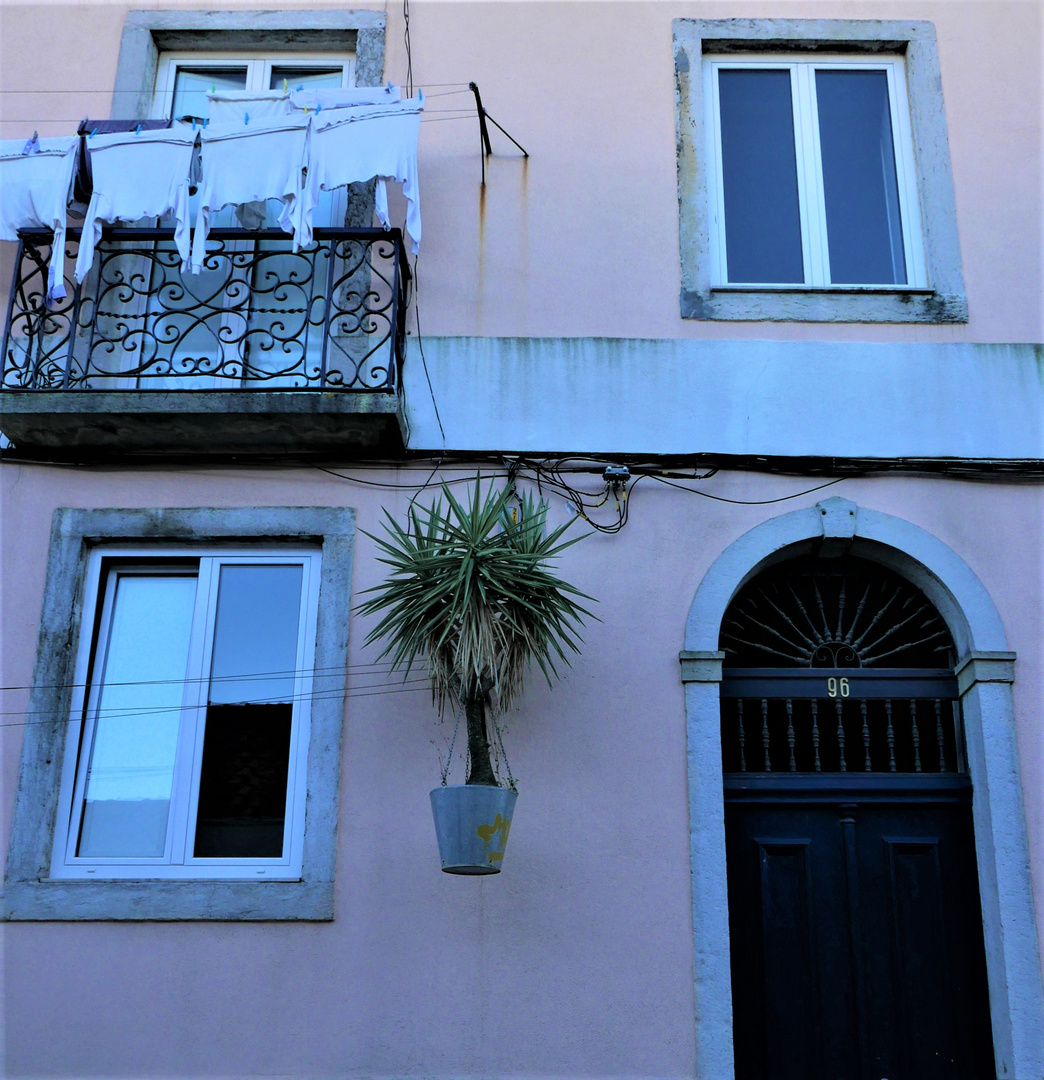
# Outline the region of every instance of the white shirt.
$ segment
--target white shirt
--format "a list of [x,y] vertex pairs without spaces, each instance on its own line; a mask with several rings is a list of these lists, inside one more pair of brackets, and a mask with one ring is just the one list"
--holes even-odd
[[293,89],[289,91],[290,102],[295,109],[315,112],[329,109],[361,106],[366,105],[395,103],[401,100],[401,89],[390,85],[386,87],[308,88]]
[[92,136],[86,139],[93,177],[93,192],[85,217],[75,273],[77,282],[82,282],[92,268],[96,244],[102,235],[102,222],[133,222],[145,217],[173,216],[175,223],[175,245],[183,263],[188,260],[190,235],[188,189],[196,133],[187,125],[180,124],[168,129]]
[[309,140],[309,117],[302,114],[263,124],[240,125],[218,129],[212,122],[202,133],[201,157],[202,179],[199,189],[199,210],[193,237],[191,267],[192,273],[199,273],[203,265],[211,216],[224,206],[278,199],[284,204],[279,220],[280,229],[294,233],[294,251],[299,247],[297,219]]
[[208,94],[209,104],[209,124],[221,127],[236,126],[263,125],[278,121],[293,112],[289,94],[276,91],[217,91]]
[[66,224],[66,213],[77,160],[78,138],[74,136],[37,139],[38,152],[24,154],[26,139],[0,141],[0,239],[16,241],[20,229],[45,228],[53,231],[54,236],[48,274],[47,303],[65,298],[64,271]]
[[307,189],[300,215],[300,230],[303,244],[311,240],[311,214],[318,201],[320,191],[329,191],[348,184],[378,178],[375,209],[383,225],[388,226],[387,196],[384,181],[390,179],[401,183],[408,203],[406,225],[413,242],[413,253],[417,253],[421,238],[420,200],[417,161],[420,115],[424,107],[423,97],[386,105],[366,106],[325,111],[312,118],[313,127],[308,160]]

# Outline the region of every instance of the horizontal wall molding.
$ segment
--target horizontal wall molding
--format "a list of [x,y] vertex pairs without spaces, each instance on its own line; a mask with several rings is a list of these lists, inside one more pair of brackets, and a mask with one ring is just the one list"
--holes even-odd
[[429,388],[424,365],[407,361],[404,372],[411,450],[734,456],[1031,461],[1044,462],[1044,344],[895,343],[666,339],[424,337]]

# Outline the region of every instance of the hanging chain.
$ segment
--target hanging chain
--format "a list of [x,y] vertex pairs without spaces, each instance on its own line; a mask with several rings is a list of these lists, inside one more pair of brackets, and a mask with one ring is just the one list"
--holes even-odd
[[490,717],[492,721],[500,754],[503,758],[507,772],[508,780],[510,789],[517,794],[517,788],[506,753],[503,743],[499,724],[497,722],[495,712],[490,708]]
[[441,771],[441,785],[446,787],[448,774],[452,761],[453,751],[459,728],[462,711],[459,707],[456,712],[456,720],[445,764]]

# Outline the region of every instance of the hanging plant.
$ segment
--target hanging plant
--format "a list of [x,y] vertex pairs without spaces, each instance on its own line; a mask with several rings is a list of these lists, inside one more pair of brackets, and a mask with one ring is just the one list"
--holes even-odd
[[[378,659],[390,657],[393,669],[404,669],[405,677],[418,660],[426,665],[432,684],[434,702],[443,717],[448,707],[462,710],[466,721],[469,767],[465,787],[499,788],[490,755],[489,725],[495,708],[502,715],[520,695],[526,674],[534,661],[549,682],[559,674],[556,665],[579,651],[582,620],[593,615],[578,601],[592,599],[552,573],[549,564],[580,538],[562,539],[571,522],[546,531],[547,504],[528,495],[517,496],[513,485],[484,489],[479,475],[463,503],[443,483],[440,496],[430,508],[411,506],[405,528],[386,513],[385,536],[371,536],[381,549],[379,560],[392,569],[384,583],[366,592],[375,594],[358,608],[363,615],[383,615],[366,640],[386,642]],[[508,819],[484,823],[487,856],[493,829],[506,844]],[[462,797],[475,801],[483,796],[477,791]]]

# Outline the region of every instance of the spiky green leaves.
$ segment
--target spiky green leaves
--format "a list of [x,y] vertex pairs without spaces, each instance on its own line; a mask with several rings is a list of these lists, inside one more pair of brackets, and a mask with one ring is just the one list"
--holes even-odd
[[382,552],[378,560],[392,568],[385,583],[366,592],[375,594],[358,608],[363,615],[384,614],[366,642],[387,641],[381,655],[408,672],[419,656],[427,661],[436,702],[442,711],[448,701],[461,704],[467,697],[495,695],[499,709],[505,711],[520,692],[526,670],[534,660],[550,683],[557,661],[568,662],[568,654],[578,652],[583,618],[593,615],[577,602],[592,599],[553,574],[547,565],[581,537],[561,541],[571,521],[546,533],[547,504],[525,494],[512,515],[513,486],[499,490],[492,484],[484,494],[480,475],[471,487],[469,498],[461,503],[443,483],[441,497],[429,508],[412,506],[405,529],[386,512],[385,537],[371,536]]

